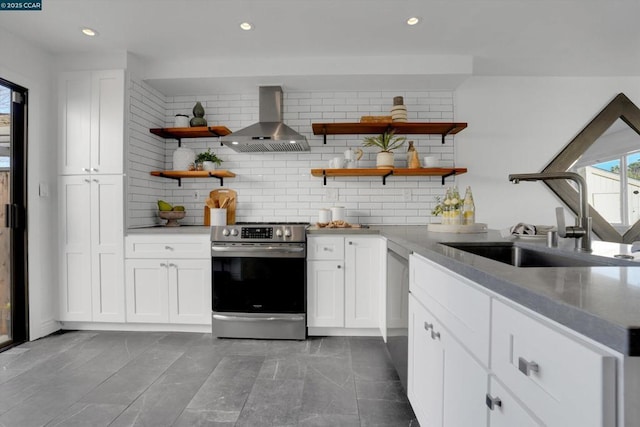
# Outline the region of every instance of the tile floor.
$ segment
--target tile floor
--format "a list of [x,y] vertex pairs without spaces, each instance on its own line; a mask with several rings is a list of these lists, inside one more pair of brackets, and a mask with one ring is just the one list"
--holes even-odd
[[14,427],[45,426],[251,426],[332,426],[419,426],[380,338],[342,337],[311,338],[306,341],[288,341],[212,339],[211,334],[138,332],[67,332],[24,344],[0,354],[0,426]]

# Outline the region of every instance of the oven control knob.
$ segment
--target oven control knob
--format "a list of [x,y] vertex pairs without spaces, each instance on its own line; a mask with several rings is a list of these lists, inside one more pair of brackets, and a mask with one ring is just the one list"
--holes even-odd
[[289,228],[285,228],[284,231],[284,236],[287,237],[291,237],[291,230]]
[[231,235],[234,236],[238,236],[238,230],[234,228],[234,229],[231,230]]
[[225,228],[225,230],[224,228],[222,232],[223,236],[225,236],[226,237],[230,235],[230,231],[229,230]]
[[276,237],[281,238],[283,235],[283,233],[281,229],[277,229],[275,235],[276,233]]

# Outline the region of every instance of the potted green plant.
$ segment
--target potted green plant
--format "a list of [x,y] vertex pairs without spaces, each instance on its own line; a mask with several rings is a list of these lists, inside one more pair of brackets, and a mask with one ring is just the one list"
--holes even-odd
[[394,163],[393,150],[399,148],[404,144],[406,137],[395,136],[395,130],[389,130],[377,136],[365,137],[363,144],[366,147],[377,147],[381,151],[377,154],[376,163],[377,168],[381,168],[390,169],[394,168]]
[[195,159],[196,164],[201,163],[203,170],[213,170],[224,161],[217,157],[215,153],[211,152],[211,148],[208,148],[206,152],[202,152],[197,155]]

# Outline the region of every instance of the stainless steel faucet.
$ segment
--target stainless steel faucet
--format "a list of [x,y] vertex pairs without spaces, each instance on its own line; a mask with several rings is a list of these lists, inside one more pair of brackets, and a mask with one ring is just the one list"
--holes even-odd
[[573,172],[549,172],[547,173],[511,174],[507,178],[515,184],[517,184],[521,181],[541,181],[563,179],[571,180],[577,183],[580,202],[579,211],[575,226],[565,226],[564,213],[564,209],[560,207],[556,209],[556,214],[558,225],[558,235],[561,237],[569,237],[576,238],[576,249],[585,252],[591,252],[592,219],[589,215],[589,210],[588,195],[586,186],[586,182],[582,176]]

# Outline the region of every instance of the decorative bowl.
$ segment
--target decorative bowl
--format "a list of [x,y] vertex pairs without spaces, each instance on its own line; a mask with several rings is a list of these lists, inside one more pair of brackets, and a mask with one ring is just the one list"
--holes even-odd
[[159,217],[168,221],[164,226],[171,227],[176,227],[181,225],[176,221],[182,219],[186,216],[186,211],[159,211]]

